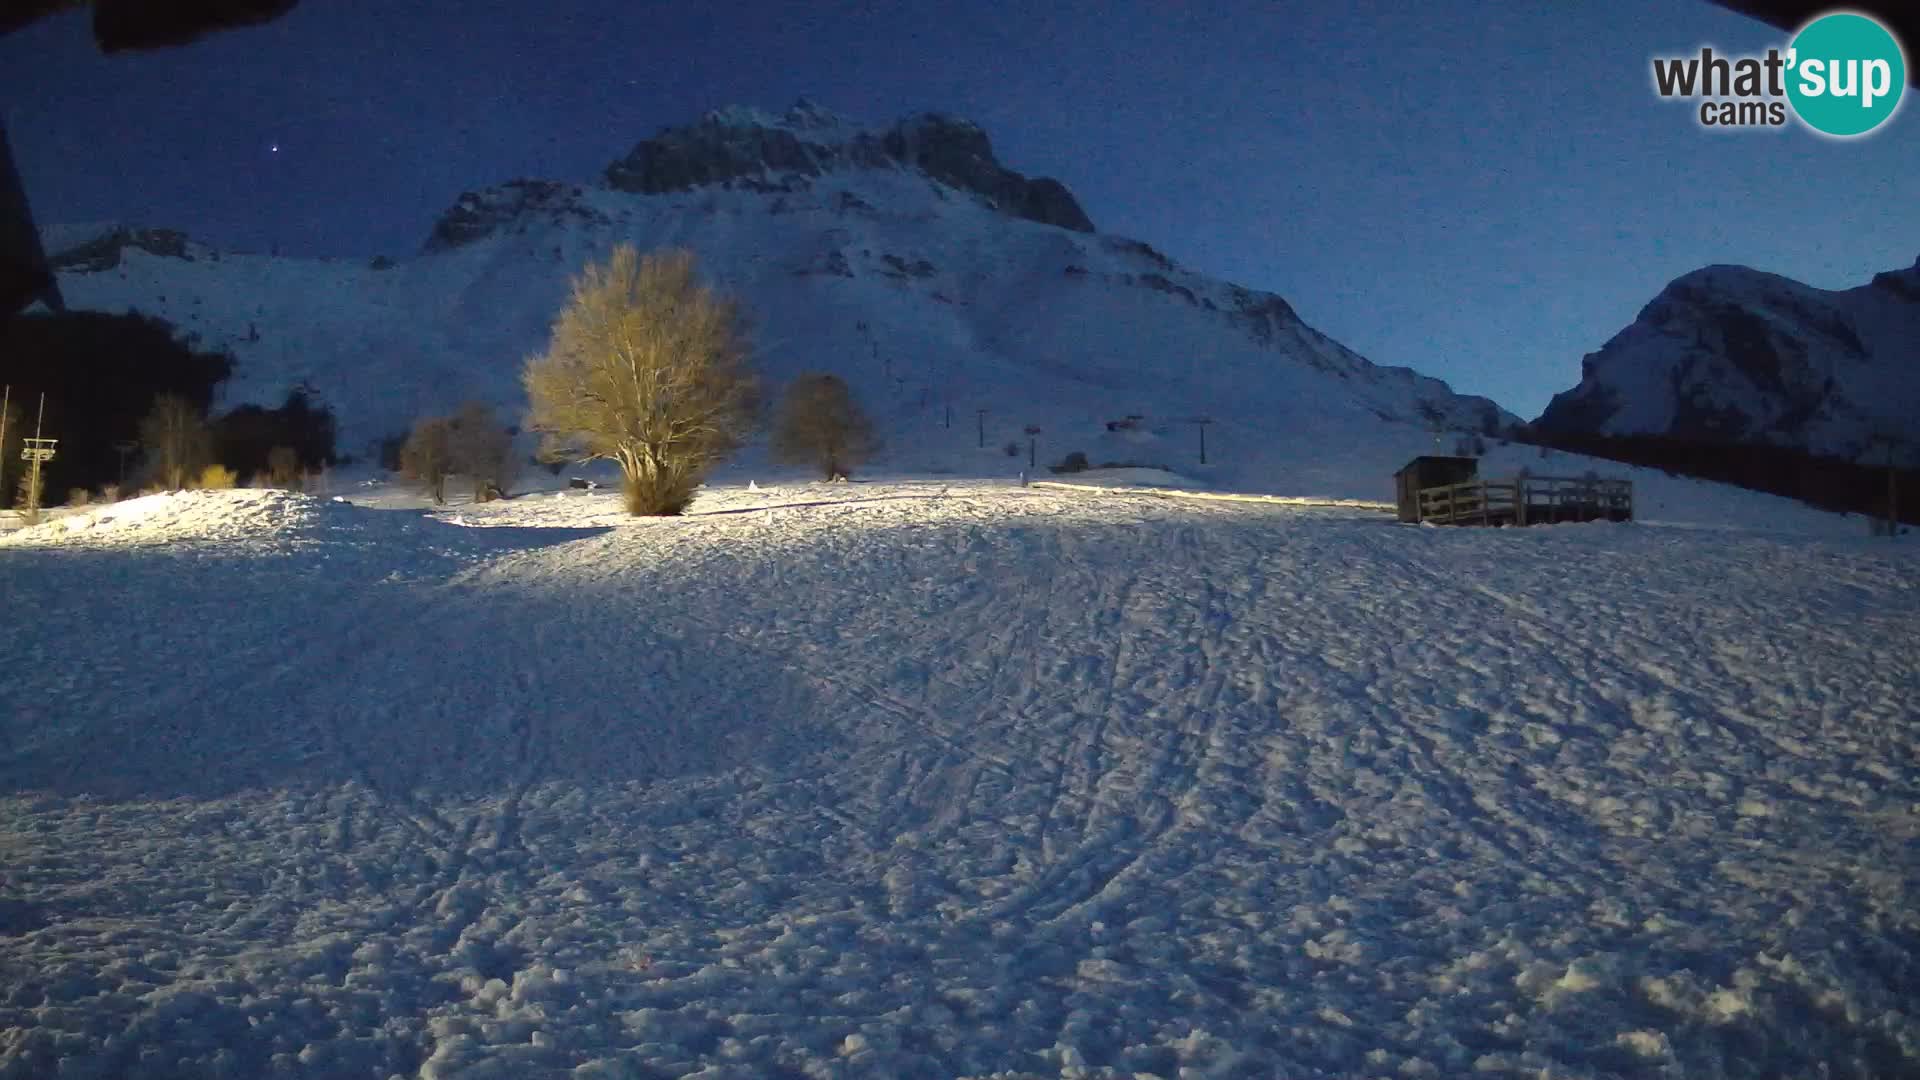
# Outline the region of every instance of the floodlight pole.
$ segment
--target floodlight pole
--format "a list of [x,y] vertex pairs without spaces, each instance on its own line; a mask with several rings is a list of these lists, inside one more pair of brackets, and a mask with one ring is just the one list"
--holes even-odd
[[36,419],[35,437],[32,441],[33,449],[29,452],[33,454],[29,487],[29,513],[36,522],[40,499],[40,463],[42,458],[41,445],[42,430],[44,419],[44,407],[45,395],[43,390],[40,396]]
[[1897,509],[1897,473],[1895,465],[1895,439],[1890,436],[1887,440],[1888,497],[1887,513],[1889,538],[1897,539],[1899,532],[1899,521]]
[[1894,435],[1887,433],[1875,433],[1868,438],[1868,451],[1875,444],[1884,444],[1886,448],[1886,464],[1888,485],[1885,515],[1885,525],[1889,538],[1896,538],[1899,534],[1899,523],[1897,497],[1898,473],[1895,457],[1895,451],[1900,440]]
[[990,410],[983,409],[976,409],[977,421],[978,447],[984,448],[984,415]]
[[1030,425],[1025,428],[1025,432],[1029,437],[1029,470],[1037,468],[1036,460],[1037,436],[1041,430],[1037,425]]

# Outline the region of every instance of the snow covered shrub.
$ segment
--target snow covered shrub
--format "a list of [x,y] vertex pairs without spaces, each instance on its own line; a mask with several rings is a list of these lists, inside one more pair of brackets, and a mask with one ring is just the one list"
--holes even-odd
[[529,398],[529,429],[541,433],[547,459],[615,460],[623,471],[625,508],[634,515],[672,515],[683,511],[707,471],[739,445],[750,429],[754,413],[753,382],[745,367],[747,348],[739,309],[697,281],[692,254],[678,250],[640,256],[631,245],[620,245],[605,264],[590,263],[573,282],[571,299],[554,322],[548,350],[527,360],[521,376]]
[[97,501],[103,504],[113,504],[119,502],[121,498],[121,487],[117,484],[107,484],[102,487]]
[[233,470],[223,465],[215,463],[207,465],[198,474],[194,487],[204,490],[223,490],[235,488],[237,482],[237,475]]
[[91,494],[87,489],[75,487],[69,490],[66,501],[66,505],[77,508],[86,507],[91,501]]
[[797,377],[785,394],[770,448],[776,460],[790,464],[813,464],[828,481],[849,477],[853,467],[867,461],[878,446],[871,423],[853,397],[845,381],[832,374],[810,373]]

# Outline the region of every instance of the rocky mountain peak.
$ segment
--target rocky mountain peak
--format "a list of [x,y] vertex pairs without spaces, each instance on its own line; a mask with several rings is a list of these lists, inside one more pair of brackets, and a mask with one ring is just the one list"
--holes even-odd
[[463,192],[457,201],[438,218],[423,250],[428,253],[452,250],[491,234],[506,225],[532,217],[543,216],[555,222],[571,219],[586,221],[604,221],[603,217],[582,202],[583,190],[576,186],[559,182],[533,179],[516,179],[485,190]]
[[712,110],[690,125],[666,128],[608,166],[605,176],[609,187],[634,193],[657,194],[716,184],[780,191],[800,191],[824,173],[865,169],[914,169],[952,188],[969,192],[1007,215],[1083,232],[1094,232],[1094,225],[1066,187],[1055,179],[1027,177],[1000,164],[983,129],[971,121],[941,113],[915,113],[881,129],[854,123],[804,97],[779,117],[751,107],[733,106]]

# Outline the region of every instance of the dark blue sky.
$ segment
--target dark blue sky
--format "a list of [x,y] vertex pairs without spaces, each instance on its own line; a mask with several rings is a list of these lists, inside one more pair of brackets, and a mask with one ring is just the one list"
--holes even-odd
[[844,114],[874,121],[933,107],[980,121],[1009,166],[1065,180],[1102,230],[1146,239],[1192,268],[1283,294],[1307,320],[1379,363],[1408,365],[1531,416],[1578,377],[1578,364],[1673,277],[1707,263],[1744,263],[1827,287],[1850,286],[1920,257],[1920,113],[1910,101],[1878,134],[1843,144],[1802,130],[1703,131],[1688,106],[1653,96],[1649,57],[1698,51],[1760,52],[1786,35],[1698,0],[1518,3],[1503,11],[1481,2],[1212,2],[1196,12],[1151,2],[660,5],[563,0],[538,5],[484,0],[308,0],[284,21],[157,53],[100,57],[80,17],[60,17],[0,41],[0,100],[35,210],[44,221],[117,219],[179,227],[220,246],[348,255],[412,252],[458,192],[522,175],[595,182],[603,165],[660,127],[736,101],[781,110],[803,93]]

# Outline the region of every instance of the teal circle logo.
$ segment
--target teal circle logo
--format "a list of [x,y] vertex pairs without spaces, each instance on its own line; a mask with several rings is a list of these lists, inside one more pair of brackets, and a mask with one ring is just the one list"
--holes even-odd
[[1829,136],[1850,137],[1872,132],[1894,114],[1906,86],[1907,72],[1903,51],[1892,33],[1870,16],[1841,11],[1817,18],[1801,29],[1790,44],[1787,61],[1788,78],[1787,95],[1797,116],[1810,127]]

